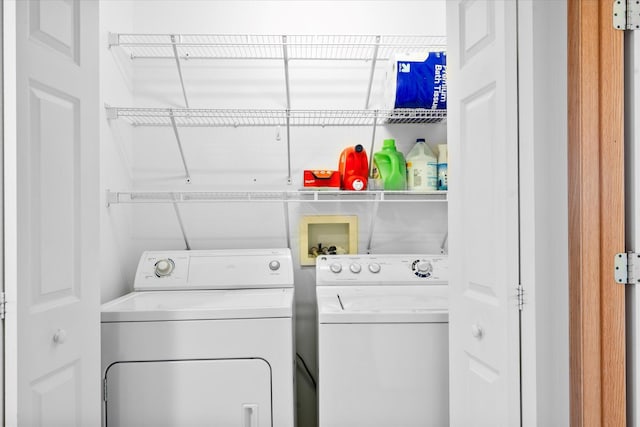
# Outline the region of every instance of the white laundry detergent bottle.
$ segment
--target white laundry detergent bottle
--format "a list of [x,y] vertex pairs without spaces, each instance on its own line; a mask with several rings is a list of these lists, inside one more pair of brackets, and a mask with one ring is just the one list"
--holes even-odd
[[416,143],[407,155],[406,159],[407,169],[407,186],[409,190],[416,191],[433,191],[437,190],[438,179],[437,172],[437,159],[430,148],[425,139],[419,138]]
[[438,190],[448,190],[448,148],[446,144],[438,144],[438,162],[437,166],[438,184]]

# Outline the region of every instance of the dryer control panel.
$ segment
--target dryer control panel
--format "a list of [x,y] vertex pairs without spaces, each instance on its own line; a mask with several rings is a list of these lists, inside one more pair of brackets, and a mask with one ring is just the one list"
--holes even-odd
[[234,289],[245,288],[274,288],[293,287],[293,267],[290,249],[269,249],[243,250],[202,250],[180,251],[148,251],[143,253],[139,262],[133,289],[140,290]]
[[350,283],[360,286],[369,284],[373,285],[448,284],[448,258],[443,255],[427,255],[423,254],[403,255],[392,254],[388,255],[333,255],[319,256],[316,260],[316,285],[344,285]]

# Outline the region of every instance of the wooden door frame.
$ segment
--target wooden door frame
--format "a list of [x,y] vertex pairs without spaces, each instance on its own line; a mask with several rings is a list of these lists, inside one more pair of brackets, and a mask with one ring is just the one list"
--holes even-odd
[[614,282],[613,265],[614,253],[625,251],[624,168],[624,32],[612,29],[612,0],[568,0],[568,163],[569,195],[569,293],[570,315],[570,410],[572,426],[626,425],[625,332],[625,287]]

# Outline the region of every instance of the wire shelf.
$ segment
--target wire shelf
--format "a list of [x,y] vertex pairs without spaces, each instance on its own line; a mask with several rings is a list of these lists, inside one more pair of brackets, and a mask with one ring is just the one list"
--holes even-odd
[[226,34],[124,34],[110,34],[110,46],[119,46],[124,49],[132,59],[163,59],[175,57],[174,45],[181,59],[284,59],[285,55],[291,60],[372,60],[375,56],[379,60],[389,60],[395,52],[444,51],[446,48],[446,36],[372,35],[252,35]]
[[358,192],[352,191],[314,190],[300,190],[298,191],[262,191],[244,192],[222,191],[205,192],[197,191],[165,192],[145,191],[133,192],[107,192],[107,199],[108,205],[117,204],[164,204],[222,203],[247,202],[286,203],[319,202],[447,202],[447,191],[418,192],[410,191],[366,191]]
[[394,124],[433,123],[443,121],[446,117],[446,110],[410,109],[380,110],[287,110],[265,109],[183,109],[161,108],[124,108],[107,106],[107,110],[109,119],[122,119],[135,126],[172,126],[172,118],[177,126],[184,127],[251,127],[286,126],[288,122],[290,126],[369,126],[375,124]]

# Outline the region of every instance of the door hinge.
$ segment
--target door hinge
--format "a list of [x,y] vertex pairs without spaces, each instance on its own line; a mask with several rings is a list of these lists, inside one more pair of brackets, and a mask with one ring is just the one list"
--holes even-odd
[[616,282],[622,284],[633,284],[640,283],[640,253],[628,252],[630,253],[619,253],[614,256],[614,277]]
[[106,402],[107,402],[107,382],[106,378],[104,379],[103,380],[103,401]]
[[613,27],[619,30],[633,30],[640,29],[640,0],[615,0],[613,3],[613,12],[612,16],[613,20]]
[[1,292],[0,293],[0,320],[4,320],[6,316],[6,296],[4,291],[3,291]]
[[522,311],[524,307],[524,289],[523,287],[520,283],[517,287],[517,295],[518,307],[519,311]]

